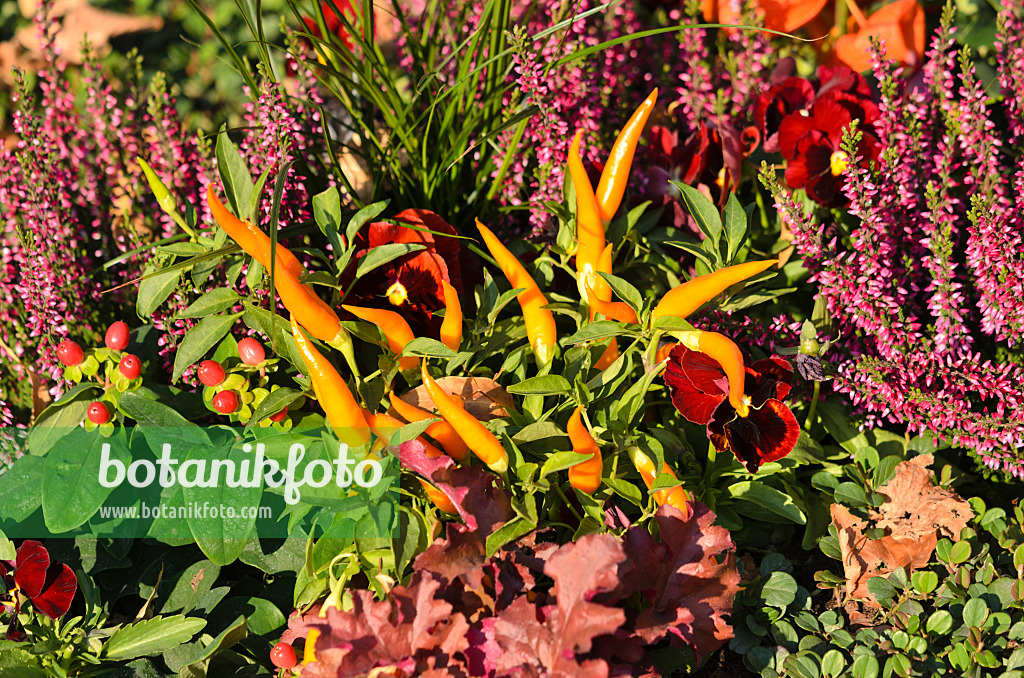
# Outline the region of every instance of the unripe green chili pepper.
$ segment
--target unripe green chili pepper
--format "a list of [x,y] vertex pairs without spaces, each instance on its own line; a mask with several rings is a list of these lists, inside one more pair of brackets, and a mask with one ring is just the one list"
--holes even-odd
[[569,420],[567,431],[573,446],[573,452],[591,455],[589,459],[573,466],[568,469],[569,482],[576,489],[587,494],[592,494],[600,487],[603,470],[603,461],[598,444],[582,421],[582,407],[577,407]]
[[494,473],[503,474],[508,468],[508,457],[500,441],[479,421],[463,408],[454,402],[454,398],[445,392],[430,375],[424,358],[421,367],[421,373],[424,387],[441,416],[449,423],[476,456],[481,459]]

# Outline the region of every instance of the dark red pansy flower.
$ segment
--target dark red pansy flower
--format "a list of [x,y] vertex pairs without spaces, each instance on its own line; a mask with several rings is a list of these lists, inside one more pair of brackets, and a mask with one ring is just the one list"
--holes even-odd
[[[796,115],[785,118],[779,130],[780,150],[787,160],[786,181],[791,188],[804,188],[810,198],[825,206],[838,207],[849,202],[842,192],[843,175],[851,159],[842,148],[842,138],[845,129],[849,127],[854,118],[844,100],[830,98],[814,103],[809,115]],[[869,126],[861,129],[863,135],[857,150],[862,162],[876,161],[879,155],[880,145]]]
[[345,303],[362,306],[392,310],[400,313],[410,324],[417,335],[435,334],[442,320],[433,316],[433,312],[445,308],[441,280],[448,281],[461,295],[462,289],[462,276],[459,260],[460,246],[455,229],[435,213],[426,210],[406,209],[393,218],[396,223],[376,222],[369,225],[357,236],[355,257],[342,277],[342,285],[346,287],[353,281],[359,262],[375,248],[389,244],[422,244],[425,249],[403,256],[375,269],[357,281],[347,296]]
[[27,598],[35,608],[51,619],[56,619],[67,612],[77,589],[77,579],[73,571],[65,564],[51,564],[48,552],[39,541],[27,540],[17,549],[15,561],[0,561],[0,575],[6,586],[9,598],[5,602],[13,606],[13,615],[5,638],[11,640],[23,640],[25,636],[18,626],[17,616],[20,611],[22,597]]
[[718,451],[730,450],[751,474],[763,464],[783,458],[793,449],[799,436],[799,427],[792,413],[782,400],[789,394],[793,371],[788,362],[776,356],[746,365],[745,396],[751,406],[748,417],[740,417],[728,401],[728,378],[716,360],[679,344],[671,352],[664,378],[671,391],[672,401],[680,413],[689,421],[707,426],[708,438]]
[[[320,4],[324,19],[324,23],[328,33],[336,35],[350,51],[353,46],[352,41],[345,28],[341,18],[333,10],[330,2],[325,1]],[[333,4],[349,19],[350,23],[356,20],[357,14],[350,0],[333,0]],[[304,21],[310,34],[320,39],[324,37],[315,17],[304,17]]]

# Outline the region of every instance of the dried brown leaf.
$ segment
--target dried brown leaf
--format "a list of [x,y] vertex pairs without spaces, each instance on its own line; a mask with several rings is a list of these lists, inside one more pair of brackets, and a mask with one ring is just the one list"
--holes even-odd
[[[438,385],[447,393],[458,396],[464,401],[466,410],[480,421],[509,416],[509,411],[514,411],[514,403],[510,394],[494,380],[481,377],[453,377],[437,378]],[[401,399],[424,410],[435,411],[433,402],[427,394],[425,387],[421,386],[402,395]],[[397,417],[397,413],[391,408],[387,413]]]

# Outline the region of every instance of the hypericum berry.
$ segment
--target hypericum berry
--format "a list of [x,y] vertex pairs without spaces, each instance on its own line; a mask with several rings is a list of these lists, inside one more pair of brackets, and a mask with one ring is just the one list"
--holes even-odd
[[238,342],[238,349],[239,355],[243,363],[254,366],[262,363],[265,359],[265,349],[258,341],[250,337],[247,337]]
[[119,370],[124,376],[130,380],[136,379],[140,376],[142,367],[141,362],[137,356],[130,354],[126,354],[121,359],[119,363]]
[[129,342],[129,329],[127,324],[122,321],[117,321],[110,325],[105,334],[105,346],[109,349],[119,351],[123,351],[127,346]]
[[223,414],[230,414],[235,412],[239,406],[239,396],[234,390],[227,390],[217,393],[212,400],[212,405],[217,412]]
[[65,339],[59,343],[56,350],[58,359],[66,366],[75,366],[81,364],[84,359],[84,352],[79,344],[69,339]]
[[199,380],[207,387],[214,387],[219,385],[225,381],[226,375],[224,368],[219,362],[212,360],[206,360],[199,364],[198,375]]
[[276,667],[284,669],[294,668],[297,663],[297,658],[294,649],[290,644],[284,642],[280,642],[273,647],[270,656],[271,661]]
[[273,422],[280,422],[284,420],[287,416],[288,412],[288,407],[286,407],[277,413],[269,416],[268,419]]
[[108,407],[105,403],[99,401],[95,401],[87,408],[87,417],[89,421],[95,424],[105,424],[111,420],[111,413]]

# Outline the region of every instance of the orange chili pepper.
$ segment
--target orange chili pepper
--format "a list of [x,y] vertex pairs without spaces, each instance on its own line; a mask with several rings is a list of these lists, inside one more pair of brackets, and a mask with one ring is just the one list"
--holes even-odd
[[640,105],[620,132],[613,146],[603,170],[596,192],[596,198],[602,219],[606,223],[612,219],[619,207],[624,194],[636,148],[647,121],[655,105],[658,93],[655,88]]
[[[469,457],[470,449],[447,421],[441,419],[428,426],[425,433],[439,443],[447,454],[458,461],[463,461]],[[404,401],[393,392],[388,395],[392,405],[398,414],[411,423],[435,417],[435,415]],[[461,405],[461,401],[453,397],[457,405]]]
[[[226,208],[216,195],[211,183],[207,190],[207,204],[216,222],[243,250],[255,259],[266,269],[270,271],[270,238],[258,227],[247,221],[240,220]],[[302,263],[284,246],[278,242],[276,252],[276,265],[297,277],[302,276],[306,271]]]
[[[393,433],[404,426],[403,422],[385,413],[371,413],[364,410],[364,415],[372,431],[384,444],[382,447],[386,447],[390,440]],[[432,458],[444,456],[444,452],[421,437],[416,438],[424,447],[426,456]]]
[[[396,354],[400,354],[408,342],[415,338],[412,330],[408,323],[402,316],[395,312],[381,309],[365,308],[347,305],[343,305],[342,308],[363,320],[376,325],[381,329],[388,343],[389,349]],[[416,357],[403,357],[399,359],[400,370],[415,369],[417,361]]]
[[[597,312],[597,304],[606,303],[611,303],[612,289],[608,282],[601,275],[595,275],[594,279],[598,283],[597,287],[592,287],[590,281],[586,282],[587,297],[591,303],[589,310],[589,320],[593,321]],[[616,337],[612,337],[603,353],[594,366],[601,370],[606,369],[617,360],[619,354]],[[612,244],[608,242],[599,258],[597,271],[612,274]]]
[[370,440],[370,431],[362,409],[353,396],[344,380],[327,360],[319,352],[306,337],[293,316],[291,321],[292,333],[309,372],[318,400],[325,411],[329,423],[341,440],[350,446],[357,447],[364,445]]
[[779,262],[775,259],[762,261],[750,262],[728,267],[703,276],[696,277],[679,285],[664,295],[652,312],[652,321],[664,316],[676,316],[684,319],[708,301],[716,297],[730,287],[762,272]]
[[[687,519],[690,515],[690,509],[688,503],[689,495],[680,485],[669,489],[654,491],[655,502],[659,505],[668,504],[680,510]],[[632,461],[648,489],[651,488],[658,474],[651,459],[637,448],[633,447],[628,450]],[[663,462],[662,472],[676,478],[673,472],[666,462]]]
[[552,311],[542,308],[549,303],[537,284],[519,261],[496,237],[487,227],[477,220],[476,224],[488,249],[509,281],[513,288],[525,290],[516,297],[522,309],[530,344],[539,363],[546,364],[552,360],[557,336],[557,329]]
[[745,377],[746,373],[742,353],[738,346],[731,340],[723,335],[715,332],[697,330],[692,332],[687,332],[681,336],[681,343],[692,350],[703,353],[718,362],[727,376],[729,388],[729,401],[740,417],[746,417],[749,413],[749,403],[745,396]]
[[577,248],[575,259],[579,286],[584,302],[588,302],[585,285],[588,281],[597,288],[594,272],[598,267],[599,259],[605,246],[605,233],[599,206],[579,152],[582,130],[576,134],[569,151],[568,168],[576,194],[577,210],[576,218],[577,230]]
[[283,304],[293,317],[314,337],[329,344],[336,345],[343,339],[348,340],[348,336],[334,311],[321,302],[314,294],[299,282],[298,278],[283,268],[275,277],[276,288]]
[[671,352],[677,344],[674,342],[662,342],[657,349],[655,361],[657,363],[661,363],[669,359]]
[[609,319],[629,324],[638,324],[639,322],[635,312],[629,305],[624,302],[613,302],[603,301],[597,298],[597,294],[591,286],[590,290],[593,294],[591,297],[592,305],[592,309]]
[[464,409],[454,402],[454,398],[443,390],[430,375],[424,358],[421,367],[421,373],[424,386],[428,394],[441,415],[453,428],[476,456],[482,460],[492,471],[503,475],[508,467],[508,457],[500,441],[479,421]]
[[427,497],[434,503],[437,508],[446,513],[453,514],[457,514],[458,510],[449,497],[433,485],[425,480],[420,479],[420,483]]
[[598,444],[582,421],[582,407],[577,407],[569,420],[567,430],[573,446],[573,452],[592,455],[589,459],[568,468],[569,483],[575,488],[587,494],[592,494],[600,487],[603,470],[603,462]]
[[446,346],[457,353],[461,345],[463,330],[463,316],[460,301],[456,290],[448,281],[442,280],[441,284],[446,308],[444,317],[439,333],[439,340]]

